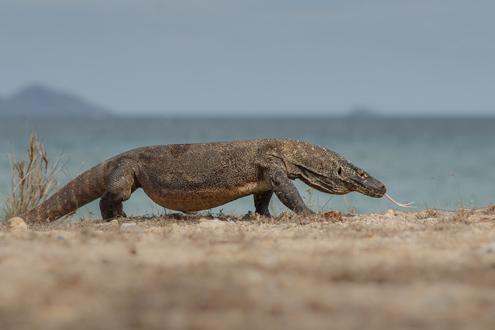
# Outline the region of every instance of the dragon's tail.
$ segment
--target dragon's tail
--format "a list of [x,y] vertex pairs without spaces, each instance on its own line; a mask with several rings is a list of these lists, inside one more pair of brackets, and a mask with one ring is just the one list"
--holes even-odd
[[34,222],[53,221],[73,212],[79,208],[96,199],[102,196],[105,190],[105,175],[108,164],[102,163],[82,173],[56,192],[49,198],[33,209],[19,216],[28,222]]

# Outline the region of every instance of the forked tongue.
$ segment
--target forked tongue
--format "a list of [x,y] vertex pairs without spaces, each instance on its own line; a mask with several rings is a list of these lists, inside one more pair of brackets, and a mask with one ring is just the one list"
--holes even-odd
[[411,202],[403,204],[404,203],[400,203],[394,200],[391,196],[386,193],[385,192],[385,197],[391,201],[391,202],[400,207],[407,208],[412,208],[415,206],[411,206],[416,202]]

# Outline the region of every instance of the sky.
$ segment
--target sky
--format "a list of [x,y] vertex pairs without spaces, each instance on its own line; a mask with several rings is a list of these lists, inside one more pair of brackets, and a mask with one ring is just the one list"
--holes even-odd
[[72,92],[123,114],[204,115],[226,114],[231,115],[330,115],[343,113],[355,107],[365,106],[387,114],[401,115],[420,114],[495,114],[495,0],[298,0],[0,0],[0,95],[8,95],[33,82]]

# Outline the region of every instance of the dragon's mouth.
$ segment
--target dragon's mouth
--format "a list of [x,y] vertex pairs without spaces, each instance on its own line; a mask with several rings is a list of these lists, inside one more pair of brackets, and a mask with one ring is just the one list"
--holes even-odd
[[387,191],[386,187],[383,183],[376,179],[372,177],[368,177],[364,179],[360,177],[351,178],[351,183],[355,186],[355,190],[365,195],[376,198],[380,198],[384,196]]
[[365,177],[357,175],[353,177],[345,179],[336,177],[328,177],[319,173],[318,173],[311,169],[303,166],[298,166],[302,174],[302,179],[310,186],[320,191],[332,194],[341,195],[355,191],[374,198],[381,198],[386,194],[387,190],[384,184],[378,180],[370,176],[366,175]]
[[333,179],[312,171],[306,168],[301,168],[303,174],[302,178],[305,183],[314,188],[320,191],[331,194],[341,195],[346,194],[352,191],[342,182],[338,183]]
[[306,178],[305,183],[314,188],[320,191],[331,194],[340,195],[346,194],[352,191],[348,189],[344,186],[331,185],[324,181],[320,180],[316,178],[310,179]]

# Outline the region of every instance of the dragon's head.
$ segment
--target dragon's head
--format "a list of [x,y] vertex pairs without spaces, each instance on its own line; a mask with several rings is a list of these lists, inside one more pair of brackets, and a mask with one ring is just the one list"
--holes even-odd
[[357,167],[338,154],[332,151],[322,147],[298,141],[286,141],[281,148],[278,158],[282,159],[286,167],[288,176],[292,179],[299,179],[315,189],[328,193],[341,195],[356,191],[368,196],[378,198],[383,197],[386,193],[386,188],[384,184],[371,176],[365,171]]

